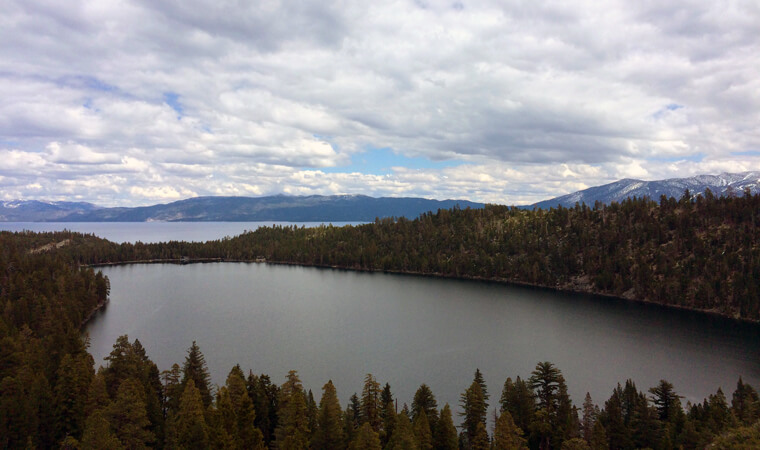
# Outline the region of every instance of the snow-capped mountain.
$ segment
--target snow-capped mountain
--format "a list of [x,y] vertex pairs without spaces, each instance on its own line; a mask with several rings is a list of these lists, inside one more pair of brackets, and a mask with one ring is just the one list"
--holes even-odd
[[621,201],[630,197],[648,197],[657,201],[663,194],[667,197],[681,198],[687,188],[692,196],[703,195],[706,189],[710,189],[715,196],[731,195],[743,195],[745,189],[749,189],[751,193],[756,194],[760,191],[760,171],[738,173],[723,173],[719,175],[702,175],[686,178],[676,178],[664,180],[650,181],[631,179],[625,179],[605,185],[590,188],[531,205],[540,208],[548,208],[560,205],[564,207],[573,207],[577,202],[592,206],[598,201],[604,204]]

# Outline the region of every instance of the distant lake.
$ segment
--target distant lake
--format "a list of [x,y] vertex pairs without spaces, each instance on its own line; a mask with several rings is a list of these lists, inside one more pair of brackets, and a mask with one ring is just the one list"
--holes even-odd
[[492,409],[497,404],[506,377],[528,377],[538,361],[552,361],[565,375],[573,403],[580,407],[587,390],[601,407],[617,383],[630,378],[645,392],[661,379],[669,380],[686,400],[700,401],[721,387],[729,399],[739,377],[760,388],[760,327],[709,315],[608,298],[480,282],[254,263],[214,263],[184,265],[131,265],[102,268],[111,281],[111,302],[87,326],[96,363],[102,365],[119,334],[139,339],[162,371],[176,362],[181,365],[194,339],[206,357],[214,383],[222,384],[233,365],[239,363],[245,372],[268,373],[277,384],[284,382],[288,370],[297,369],[306,388],[320,398],[322,385],[332,378],[344,407],[352,393],[361,392],[364,375],[371,372],[381,384],[389,383],[400,404],[409,404],[421,382],[429,384],[441,407],[447,402],[457,409],[460,394],[470,385],[476,367],[485,374]]
[[[311,227],[322,225],[324,222],[290,222],[262,221],[260,222],[0,222],[0,230],[15,231],[30,230],[28,231],[42,232],[67,230],[95,235],[117,243],[134,242],[139,241],[145,243],[165,242],[171,240],[193,242],[202,242],[240,235],[245,231],[250,231],[262,226],[283,225],[291,225]],[[340,226],[349,224],[354,225],[362,222],[334,222],[333,225]]]

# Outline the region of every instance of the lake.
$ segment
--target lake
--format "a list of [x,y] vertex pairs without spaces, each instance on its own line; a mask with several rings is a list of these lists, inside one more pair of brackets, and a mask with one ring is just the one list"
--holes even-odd
[[[96,235],[116,243],[135,242],[139,241],[145,243],[165,242],[171,240],[191,242],[202,242],[240,235],[245,231],[254,230],[262,226],[283,225],[291,225],[311,227],[322,225],[322,222],[289,222],[264,221],[260,222],[0,222],[0,231],[21,231],[25,230],[39,232],[59,231],[66,230]],[[362,222],[332,222],[336,226],[360,224]]]
[[111,302],[87,326],[96,363],[102,365],[119,334],[139,339],[162,371],[175,362],[181,365],[194,339],[205,356],[214,382],[222,384],[233,365],[239,363],[245,372],[267,373],[280,385],[290,369],[298,370],[305,387],[319,400],[322,385],[332,378],[344,407],[352,393],[361,391],[365,374],[372,373],[381,384],[389,383],[400,404],[410,403],[419,384],[429,384],[441,407],[447,402],[456,409],[460,394],[471,384],[475,368],[482,370],[489,389],[491,409],[497,404],[506,377],[528,377],[538,361],[551,361],[564,373],[573,403],[580,407],[587,390],[601,407],[617,383],[631,378],[643,392],[666,378],[687,401],[700,401],[721,386],[729,399],[739,377],[760,388],[760,327],[714,316],[615,299],[493,283],[255,263],[212,263],[184,265],[161,264],[116,266],[101,269],[111,280]]

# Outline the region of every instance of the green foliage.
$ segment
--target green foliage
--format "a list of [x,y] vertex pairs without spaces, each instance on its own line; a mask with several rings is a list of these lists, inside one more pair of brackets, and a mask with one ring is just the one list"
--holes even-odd
[[493,450],[507,450],[527,448],[527,442],[523,437],[523,431],[516,426],[511,415],[508,411],[504,411],[496,421],[494,429]]
[[212,398],[210,386],[210,376],[204,357],[195,341],[194,340],[187,352],[188,353],[183,366],[183,372],[182,385],[186,386],[191,379],[200,393],[203,403],[206,408],[211,404]]
[[488,407],[483,389],[483,380],[479,370],[476,370],[475,378],[469,388],[460,396],[460,406],[462,410],[459,414],[464,417],[462,428],[466,435],[469,442],[473,443],[477,433],[478,423],[485,426]]
[[458,449],[458,437],[456,429],[453,423],[452,412],[447,402],[440,412],[438,424],[434,434],[434,448],[442,450],[454,450]]
[[413,422],[413,430],[417,447],[421,450],[431,450],[433,447],[433,437],[428,419],[424,409],[421,409]]
[[148,448],[148,444],[154,441],[155,437],[148,429],[150,422],[146,410],[145,395],[143,387],[137,380],[127,379],[120,384],[114,400],[106,411],[108,420],[116,436],[125,447],[131,449]]
[[331,380],[322,387],[323,391],[319,406],[318,420],[318,424],[313,441],[313,446],[315,450],[326,450],[343,447],[345,443],[345,438],[342,420],[342,413],[336,390]]
[[374,431],[369,423],[365,422],[360,428],[355,439],[351,443],[349,447],[352,450],[381,450],[381,445],[378,433]]
[[308,448],[310,431],[308,425],[308,419],[306,397],[300,380],[296,371],[292,370],[288,373],[287,381],[283,385],[280,392],[280,407],[278,413],[278,427],[275,431],[277,448],[283,450],[295,450]]
[[208,447],[209,443],[209,429],[205,419],[204,408],[202,398],[200,391],[196,388],[194,380],[189,379],[185,387],[180,402],[180,406],[176,418],[176,434],[178,437],[178,445],[185,449],[204,449]]
[[386,448],[386,450],[417,450],[417,445],[411,423],[407,414],[402,411],[397,417],[396,427]]

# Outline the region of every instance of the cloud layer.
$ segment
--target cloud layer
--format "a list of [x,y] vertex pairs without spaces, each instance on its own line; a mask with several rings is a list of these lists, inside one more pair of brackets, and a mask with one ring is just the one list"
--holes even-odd
[[[92,201],[104,205],[140,205],[202,195],[238,195],[359,193],[376,196],[424,196],[517,204],[528,203],[625,177],[650,179],[760,169],[760,6],[754,1],[693,2],[556,2],[452,1],[342,2],[127,1],[123,2],[9,0],[0,16],[0,162],[0,199],[33,198]],[[391,152],[399,162],[382,170],[351,171],[358,159],[375,151]],[[407,168],[405,160],[430,160],[429,167]]]

